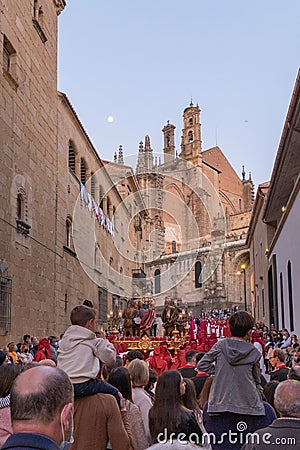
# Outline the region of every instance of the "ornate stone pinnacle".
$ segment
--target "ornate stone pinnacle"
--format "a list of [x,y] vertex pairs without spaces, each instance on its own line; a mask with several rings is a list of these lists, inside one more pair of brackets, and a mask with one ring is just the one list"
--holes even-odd
[[59,15],[64,9],[66,5],[66,0],[53,0],[53,2],[56,8],[57,15]]

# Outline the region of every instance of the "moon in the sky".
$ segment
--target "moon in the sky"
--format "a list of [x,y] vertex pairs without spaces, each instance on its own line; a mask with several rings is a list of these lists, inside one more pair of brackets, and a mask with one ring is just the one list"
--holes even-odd
[[110,123],[114,122],[114,117],[112,116],[108,116],[107,119],[108,122]]

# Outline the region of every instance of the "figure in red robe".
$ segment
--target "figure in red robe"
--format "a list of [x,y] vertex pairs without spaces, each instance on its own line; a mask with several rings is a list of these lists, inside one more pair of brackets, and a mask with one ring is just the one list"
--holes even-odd
[[148,361],[149,367],[155,370],[158,376],[160,376],[163,372],[168,370],[168,366],[166,361],[164,360],[162,355],[160,346],[158,346],[154,348],[154,350],[153,355],[149,357],[147,361]]
[[146,334],[149,338],[151,329],[153,326],[156,314],[155,313],[154,308],[153,310],[150,306],[149,308],[141,320],[140,325],[139,336],[141,337],[145,335]]
[[172,360],[172,356],[169,350],[166,342],[162,342],[160,346],[160,352],[163,358],[166,362],[169,370],[171,366],[173,361]]

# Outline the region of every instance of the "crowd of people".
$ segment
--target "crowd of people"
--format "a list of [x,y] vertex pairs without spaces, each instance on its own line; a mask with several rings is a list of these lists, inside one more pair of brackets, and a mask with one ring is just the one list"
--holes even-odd
[[[20,343],[11,342],[0,350],[0,448],[7,449],[31,448],[56,450],[68,447],[73,450],[104,450],[109,449],[136,450],[166,448],[203,448],[207,450],[245,450],[264,449],[275,443],[277,448],[300,448],[300,348],[297,336],[285,329],[277,331],[273,325],[269,328],[262,323],[256,323],[251,315],[244,311],[212,310],[189,320],[189,341],[175,354],[169,350],[167,340],[155,346],[153,352],[128,351],[118,355],[118,349],[105,333],[96,329],[96,311],[89,305],[79,305],[72,310],[70,318],[71,324],[63,335],[38,338],[25,335]],[[166,336],[171,335],[170,320],[173,312],[172,305],[166,303]],[[264,441],[267,432],[269,441]]]

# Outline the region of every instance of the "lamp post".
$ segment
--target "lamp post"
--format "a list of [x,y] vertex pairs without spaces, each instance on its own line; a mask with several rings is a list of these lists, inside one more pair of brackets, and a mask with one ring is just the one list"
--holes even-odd
[[117,325],[118,328],[120,332],[121,331],[122,321],[122,312],[120,309],[118,312]]
[[243,280],[244,296],[244,303],[245,311],[247,311],[247,305],[246,288],[246,268],[244,264],[241,267],[241,274],[243,274]]
[[111,331],[113,328],[113,323],[114,315],[112,309],[107,315],[107,319],[109,331]]

